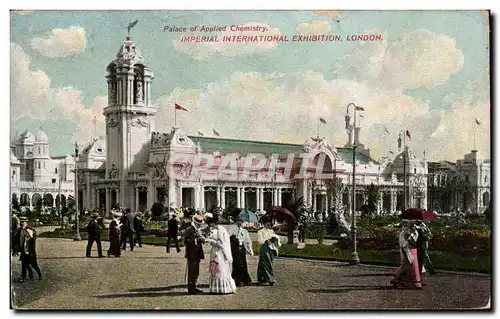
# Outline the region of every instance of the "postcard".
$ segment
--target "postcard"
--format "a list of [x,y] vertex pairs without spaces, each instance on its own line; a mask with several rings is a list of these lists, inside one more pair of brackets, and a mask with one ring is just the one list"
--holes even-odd
[[276,10],[64,11],[10,10],[10,102],[11,308],[15,310],[398,310],[411,309],[434,310],[489,309],[492,281],[490,11],[408,11]]

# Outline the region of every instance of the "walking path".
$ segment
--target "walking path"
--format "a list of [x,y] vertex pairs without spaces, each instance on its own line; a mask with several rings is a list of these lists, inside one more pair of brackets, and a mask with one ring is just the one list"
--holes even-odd
[[[366,266],[348,266],[342,263],[308,261],[280,258],[276,259],[277,285],[273,287],[267,286],[252,286],[239,288],[236,294],[223,296],[203,295],[187,295],[185,280],[186,263],[183,252],[166,254],[164,247],[146,245],[133,251],[125,251],[121,258],[85,258],[85,241],[75,242],[69,239],[39,238],[37,245],[40,266],[45,277],[40,281],[12,282],[14,308],[20,309],[210,309],[393,309],[410,308],[441,309],[474,308],[485,306],[490,295],[490,276],[470,276],[466,274],[440,274],[426,278],[427,286],[422,290],[396,290],[388,283],[396,269]],[[199,283],[205,291],[208,281],[208,260],[204,260],[201,265]],[[258,256],[248,258],[250,274],[255,281]],[[12,279],[19,278],[20,267],[18,258],[12,258]],[[107,249],[110,243],[103,243],[103,249]],[[94,246],[93,256],[98,255]],[[208,246],[205,251],[208,256]]]

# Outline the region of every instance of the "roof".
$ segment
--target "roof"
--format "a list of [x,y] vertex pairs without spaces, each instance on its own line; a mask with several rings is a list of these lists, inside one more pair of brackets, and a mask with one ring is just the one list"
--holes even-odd
[[[303,145],[299,144],[279,143],[259,141],[255,141],[232,139],[194,136],[188,136],[196,145],[200,145],[201,149],[205,152],[219,152],[223,155],[230,153],[239,153],[243,155],[251,153],[257,153],[267,155],[274,153],[282,154],[297,153],[303,152]],[[352,163],[352,148],[337,148],[338,153],[346,163]],[[358,151],[356,153],[356,160],[363,164],[367,164],[370,162],[377,162]]]
[[235,152],[243,155],[251,153],[269,154],[276,153],[282,154],[291,153],[298,153],[302,151],[302,145],[296,144],[277,143],[258,141],[254,141],[231,139],[218,138],[194,136],[188,136],[197,146],[198,142],[202,150],[206,152],[220,152],[222,155]]
[[21,163],[18,159],[11,150],[10,155],[10,164],[21,164]]

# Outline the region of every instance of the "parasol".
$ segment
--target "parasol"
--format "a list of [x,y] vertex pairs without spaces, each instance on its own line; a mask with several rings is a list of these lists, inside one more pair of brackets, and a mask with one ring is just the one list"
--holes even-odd
[[276,218],[280,218],[280,217],[288,219],[295,219],[295,217],[293,213],[287,209],[279,206],[274,206],[267,209],[267,212],[271,217]]
[[436,218],[432,213],[425,209],[417,208],[412,208],[405,210],[402,215],[403,220],[404,219],[417,220],[435,220]]
[[238,221],[242,221],[250,223],[258,223],[259,221],[259,219],[255,213],[247,209],[240,209],[239,213],[236,216],[235,220]]

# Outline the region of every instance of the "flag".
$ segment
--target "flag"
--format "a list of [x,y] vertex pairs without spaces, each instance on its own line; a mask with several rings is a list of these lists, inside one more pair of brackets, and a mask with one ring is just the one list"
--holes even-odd
[[481,122],[478,122],[480,121],[476,118],[475,117],[475,121],[478,126],[479,124],[480,126]]
[[394,154],[394,152],[393,151],[389,151],[390,154]]
[[390,133],[387,128],[387,127],[384,126],[385,131],[387,134],[391,134]]
[[364,108],[360,106],[356,106],[355,109],[359,111],[365,111],[365,109]]
[[411,139],[411,135],[409,130],[407,128],[406,133],[406,137],[407,135],[409,139]]
[[200,136],[204,136],[204,135],[201,131],[200,129],[198,132],[199,137]]
[[320,117],[319,118],[320,122],[324,124],[328,123],[327,122],[324,118]]
[[134,21],[130,23],[129,23],[128,27],[128,31],[130,34],[130,29],[131,29],[138,23],[138,19]]
[[219,132],[214,129],[213,130],[213,134],[216,136],[220,136]]
[[182,110],[188,112],[188,110],[179,105],[180,104],[175,103],[175,110]]
[[97,118],[95,115],[92,121],[92,124],[96,124],[97,120]]

